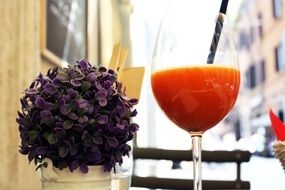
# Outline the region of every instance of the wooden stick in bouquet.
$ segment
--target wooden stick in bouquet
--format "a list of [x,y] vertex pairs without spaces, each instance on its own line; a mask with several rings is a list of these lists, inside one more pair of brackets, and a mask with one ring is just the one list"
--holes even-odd
[[118,75],[118,79],[126,89],[126,95],[131,98],[134,98],[139,99],[142,85],[145,68],[143,67],[131,67],[125,68],[125,64],[127,57],[128,53],[128,49],[121,46],[121,44],[118,44],[114,45],[112,54],[110,62],[108,68],[117,71]]

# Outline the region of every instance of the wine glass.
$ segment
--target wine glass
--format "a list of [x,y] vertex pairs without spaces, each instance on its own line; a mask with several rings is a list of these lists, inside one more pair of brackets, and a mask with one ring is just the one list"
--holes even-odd
[[201,15],[193,16],[189,10],[182,8],[166,15],[161,24],[157,38],[152,63],[151,85],[153,93],[158,104],[168,118],[178,126],[186,131],[190,134],[192,139],[194,190],[202,190],[201,175],[201,141],[203,133],[217,124],[228,114],[234,105],[238,94],[240,83],[240,75],[236,50],[233,38],[227,20],[226,16],[222,13],[212,17],[202,16]]

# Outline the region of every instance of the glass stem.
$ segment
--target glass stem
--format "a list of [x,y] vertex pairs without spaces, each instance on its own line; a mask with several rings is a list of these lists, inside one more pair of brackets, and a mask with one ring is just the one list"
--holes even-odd
[[201,144],[202,139],[202,135],[200,134],[191,134],[192,141],[192,145],[193,163],[193,174],[194,174],[193,178],[193,182],[194,190],[202,190],[202,178],[201,161],[201,150],[202,142]]

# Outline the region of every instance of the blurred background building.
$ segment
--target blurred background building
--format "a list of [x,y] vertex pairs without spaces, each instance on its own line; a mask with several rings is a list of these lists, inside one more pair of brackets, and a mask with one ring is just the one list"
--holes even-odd
[[[127,64],[137,66],[146,66],[146,71],[137,119],[140,129],[137,141],[139,146],[175,149],[190,149],[189,135],[176,127],[161,113],[153,99],[149,82],[152,52],[161,16],[173,7],[170,3],[187,3],[195,6],[196,1],[145,0],[0,0],[1,4],[0,9],[0,65],[0,135],[0,190],[35,190],[40,189],[40,182],[32,164],[28,165],[27,159],[18,153],[19,138],[17,125],[15,120],[17,112],[20,106],[19,100],[22,92],[39,72],[45,73],[48,68],[54,65],[63,66],[71,62],[73,55],[86,57],[94,64],[107,64],[111,55],[113,44],[121,42],[124,47],[128,47],[131,52]],[[204,149],[214,150],[221,149],[231,150],[236,149],[244,149],[249,150],[255,155],[244,170],[244,177],[252,182],[252,189],[266,189],[283,190],[285,187],[280,184],[284,174],[277,160],[272,157],[271,143],[276,140],[271,128],[268,113],[270,107],[284,120],[285,114],[285,0],[231,0],[228,9],[228,16],[231,23],[239,52],[239,58],[242,80],[240,93],[237,104],[230,115],[218,126],[206,132],[204,140]],[[218,12],[221,0],[208,0],[205,4],[205,10]],[[216,165],[203,166],[205,171],[204,176],[210,178],[218,175],[215,173]],[[224,172],[217,174],[223,179],[229,178],[228,172],[233,167],[223,166]],[[64,34],[57,40],[45,34],[51,25],[49,34]],[[60,45],[49,44],[48,41],[61,43],[63,50],[52,49]],[[264,172],[252,173],[256,168],[262,168]],[[274,175],[270,182],[266,173]],[[48,13],[55,19],[47,20]],[[198,16],[208,16],[204,13]],[[278,184],[277,188],[271,185]]]
[[237,107],[239,117],[238,121],[241,132],[241,137],[249,139],[250,144],[254,146],[252,150],[254,153],[265,156],[272,156],[271,144],[275,139],[271,126],[268,113],[270,108],[284,121],[285,102],[285,87],[284,83],[285,75],[285,21],[284,17],[285,5],[284,1],[280,0],[244,0],[240,6],[239,13],[234,27],[237,45],[239,50],[239,59],[242,75],[244,78]]

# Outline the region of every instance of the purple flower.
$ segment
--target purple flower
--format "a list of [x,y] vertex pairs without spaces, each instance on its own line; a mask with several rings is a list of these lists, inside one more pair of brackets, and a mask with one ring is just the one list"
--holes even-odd
[[112,148],[116,148],[118,145],[118,140],[114,137],[108,137],[105,143],[105,147],[108,151],[109,150]]
[[103,67],[98,68],[91,65],[86,59],[77,62],[78,64],[71,65],[67,68],[53,68],[49,69],[46,75],[40,74],[29,86],[24,95],[20,100],[22,111],[18,112],[17,120],[20,139],[19,153],[27,155],[29,162],[40,156],[43,158],[49,157],[53,162],[54,167],[61,169],[68,167],[71,172],[79,168],[82,173],[88,173],[88,165],[103,165],[105,171],[109,172],[117,164],[121,164],[123,160],[122,157],[129,154],[130,148],[126,143],[131,140],[138,129],[138,125],[130,121],[138,113],[133,109],[133,105],[137,103],[137,100],[128,98],[123,92],[121,83],[117,81],[117,75],[114,70]]
[[89,60],[83,59],[79,62],[79,63],[81,70],[85,71],[89,68],[90,68],[91,65],[90,64],[88,61]]
[[97,121],[98,123],[103,125],[108,123],[108,116],[104,115],[100,115],[97,117]]
[[39,155],[43,155],[47,154],[47,153],[49,149],[47,146],[39,146],[41,147],[37,147],[36,150],[37,154]]
[[72,79],[74,79],[76,76],[77,75],[75,69],[71,69],[73,68],[69,69],[67,73],[69,78]]
[[81,86],[81,82],[80,81],[75,79],[71,79],[70,82],[74,87],[78,87]]
[[77,100],[77,101],[79,109],[80,108],[84,108],[88,106],[88,101],[84,99],[81,99]]
[[80,171],[83,173],[88,173],[89,170],[86,164],[84,163],[82,163],[78,166],[80,167]]
[[107,98],[107,93],[104,91],[100,91],[96,93],[95,96],[96,100],[100,101],[99,102],[99,105],[103,107],[107,105],[107,101],[106,96]]
[[46,105],[45,99],[39,96],[38,96],[35,101],[34,104],[35,102],[36,107],[41,108],[39,109],[44,109],[45,107],[45,103]]
[[56,93],[56,88],[51,84],[49,83],[45,85],[44,88],[45,93],[49,94],[53,94]]
[[97,76],[95,72],[93,72],[89,73],[86,77],[87,81],[91,82],[91,83],[95,81],[97,78]]
[[39,92],[35,89],[28,89],[27,91],[26,89],[26,94],[30,95],[34,95],[38,93]]
[[73,112],[72,112],[68,114],[68,117],[73,120],[77,120],[78,118],[78,116]]
[[79,161],[78,160],[74,160],[74,162],[73,160],[69,166],[70,171],[72,172],[78,168],[79,166]]
[[67,93],[68,91],[68,95],[71,99],[75,99],[78,95],[78,91],[74,91],[73,89],[68,89]]
[[55,78],[52,82],[52,84],[56,87],[60,87],[60,86],[62,83],[61,79],[59,78]]

